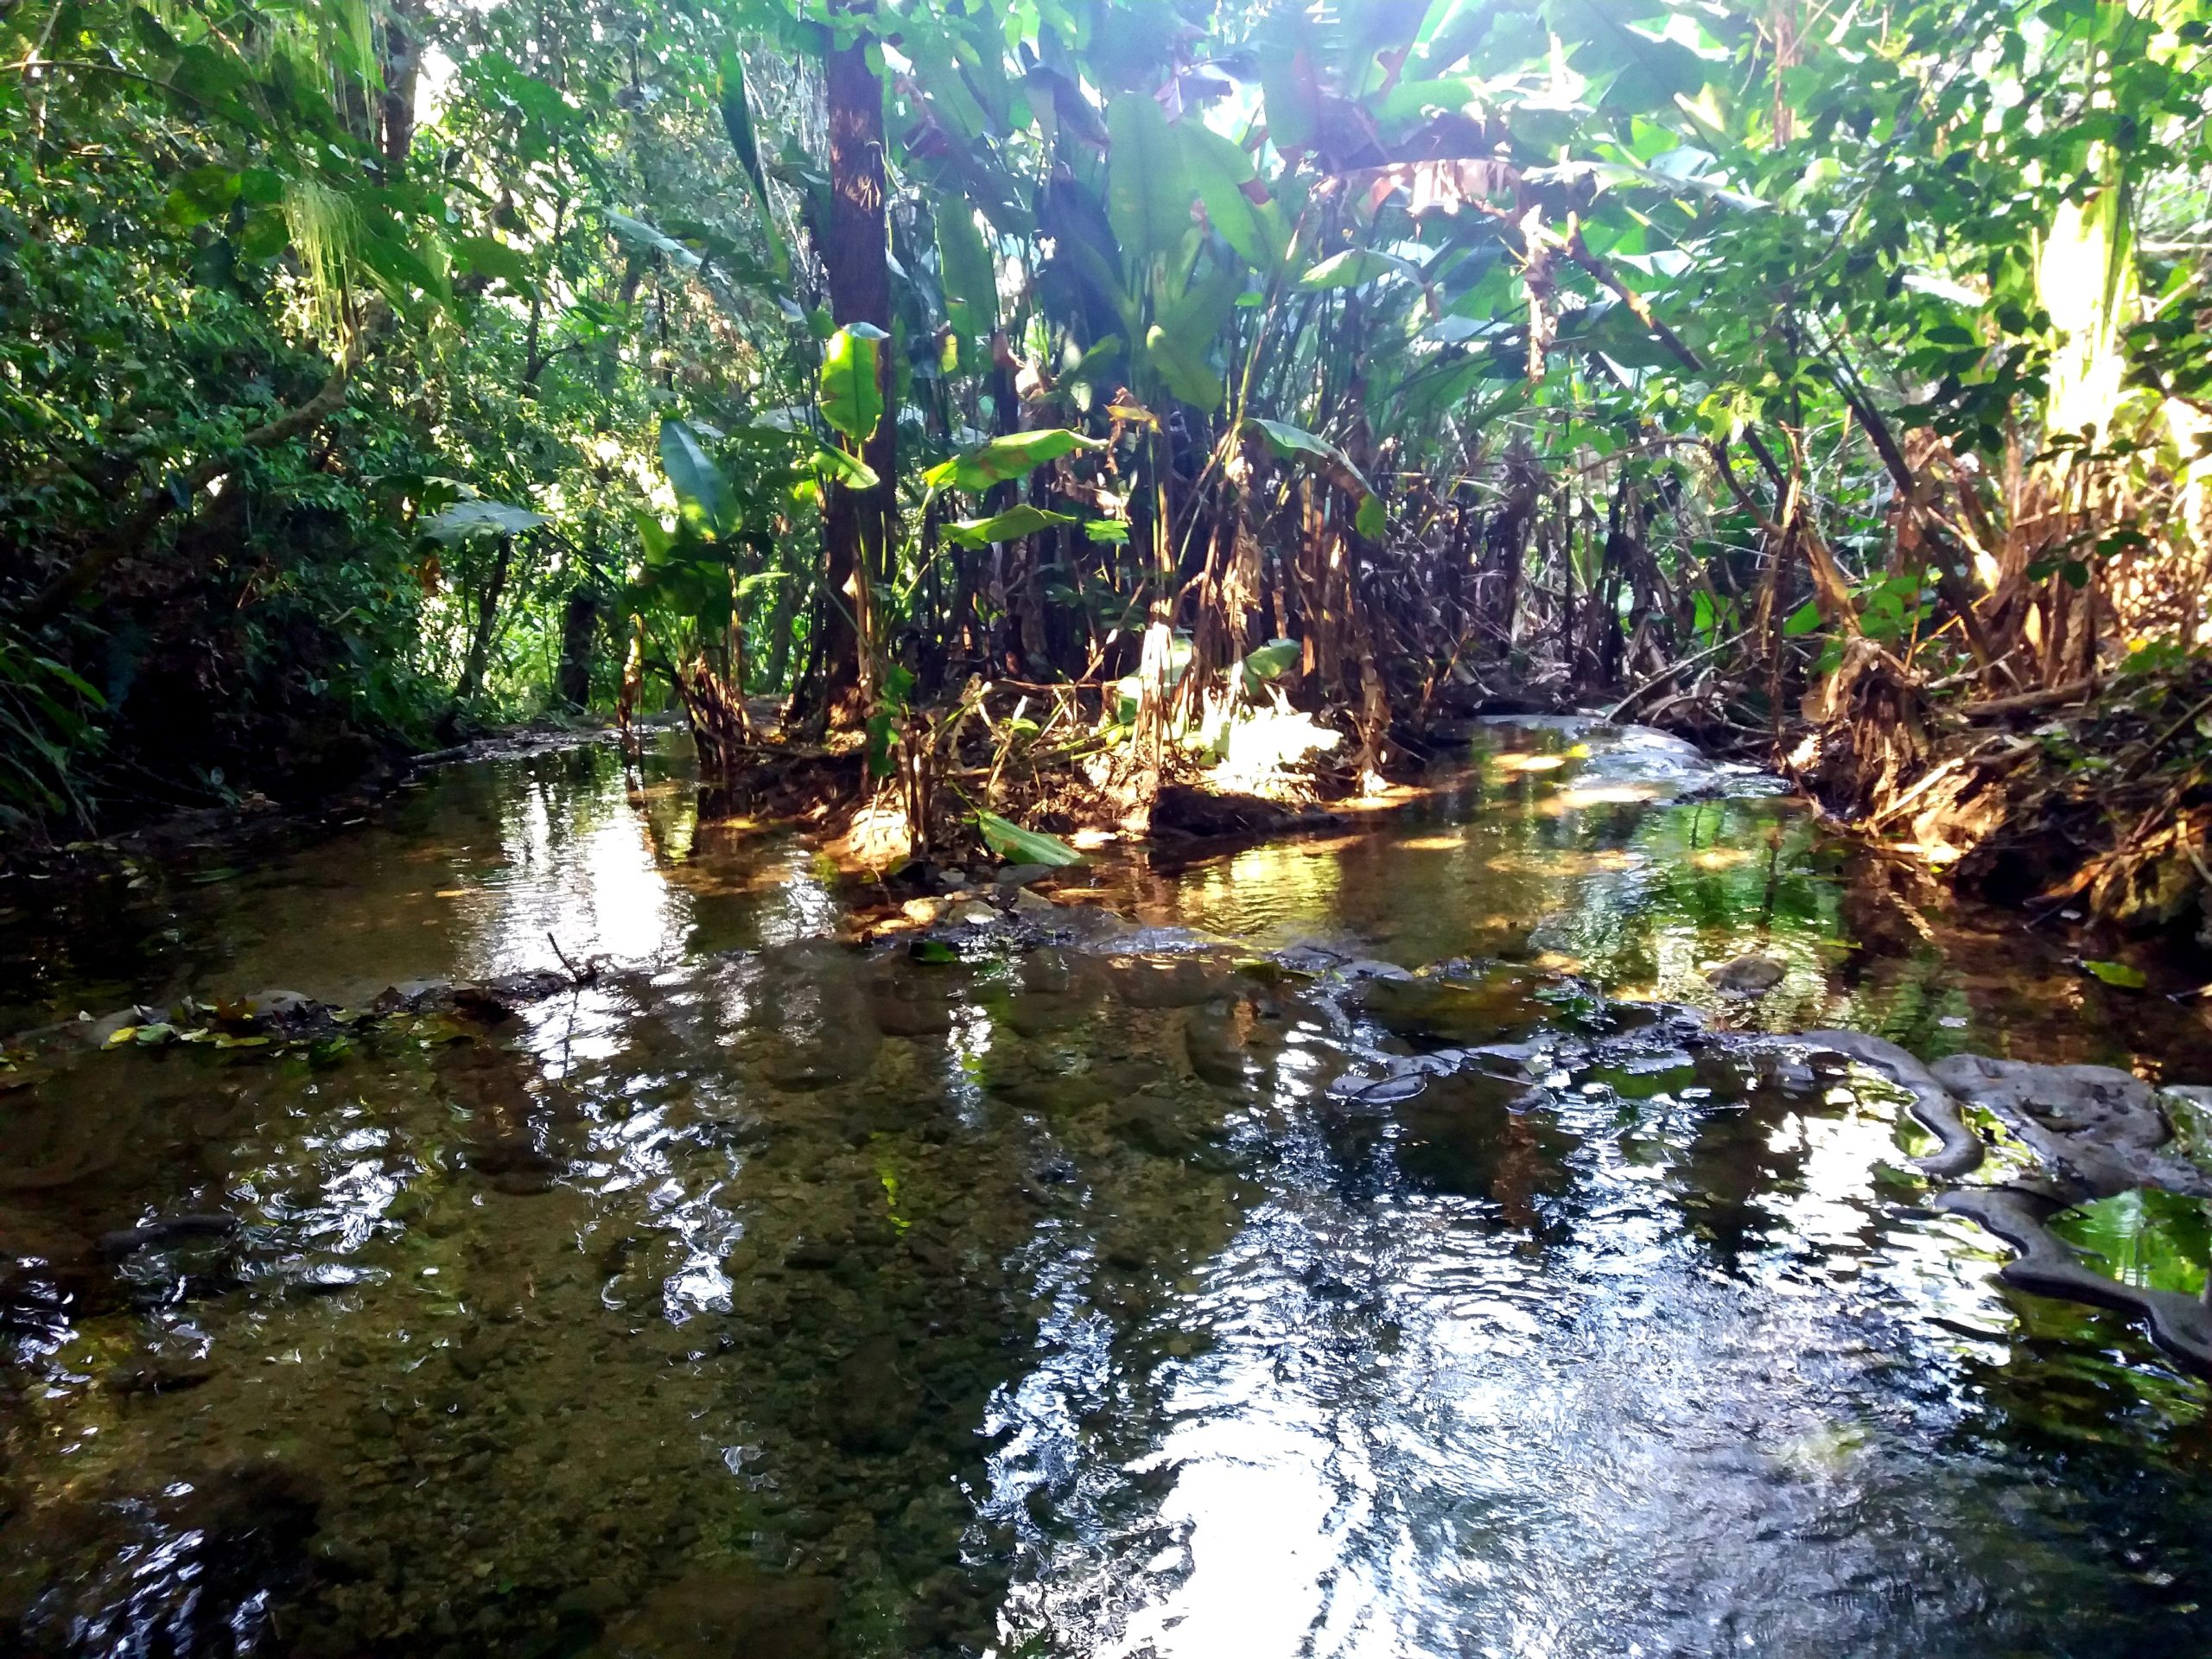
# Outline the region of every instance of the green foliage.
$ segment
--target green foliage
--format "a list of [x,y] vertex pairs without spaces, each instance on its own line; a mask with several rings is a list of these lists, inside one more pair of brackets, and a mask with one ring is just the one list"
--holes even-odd
[[2141,970],[2127,963],[2107,960],[2085,960],[2081,963],[2083,969],[2106,985],[2126,989],[2140,990],[2145,988],[2148,981]]
[[2202,1200],[2144,1188],[2082,1205],[2061,1213],[2051,1224],[2052,1230],[2089,1256],[2099,1270],[2133,1286],[2188,1295],[2202,1294],[2209,1262],[2212,1262],[2212,1222]]
[[858,445],[874,435],[886,410],[880,385],[880,347],[888,335],[871,324],[858,323],[838,329],[826,343],[819,380],[822,415],[833,429]]
[[1082,855],[1055,837],[1027,829],[985,810],[976,814],[977,829],[990,849],[1012,861],[1059,868],[1082,863]]
[[947,533],[961,546],[979,547],[1016,539],[1045,529],[1077,524],[1080,521],[1073,515],[1052,512],[1024,503],[983,519],[956,521],[947,526]]
[[1070,429],[1055,428],[1014,434],[978,445],[925,472],[924,483],[932,490],[954,488],[979,493],[1002,481],[1021,478],[1038,467],[1081,450],[1104,450],[1108,444]]
[[[1424,614],[1416,591],[1446,546],[1437,516],[1545,479],[1569,597],[1605,576],[1618,542],[1650,551],[1627,590],[1658,650],[1717,650],[1766,615],[1793,664],[1815,664],[1828,625],[1796,563],[1760,610],[1764,516],[1807,502],[1870,636],[1948,670],[1964,650],[1948,618],[2011,466],[2093,468],[2152,493],[2142,505],[2035,545],[2025,574],[2083,588],[2168,547],[2202,442],[2159,414],[2212,390],[2199,228],[2209,206],[2203,0],[2157,12],[1917,1],[1824,19],[1777,67],[1764,14],[1653,0],[1313,7],[906,6],[884,73],[887,315],[834,327],[830,180],[817,16],[787,10],[508,6],[414,21],[450,72],[422,132],[391,17],[330,0],[281,10],[90,1],[1,13],[0,610],[27,621],[6,656],[7,801],[29,821],[87,817],[130,752],[177,757],[149,792],[188,799],[254,787],[275,730],[423,732],[461,699],[493,716],[529,713],[550,696],[572,601],[594,607],[593,696],[606,702],[636,614],[653,698],[683,663],[790,690],[844,596],[825,581],[824,494],[882,485],[899,511],[869,586],[883,688],[900,639],[955,685],[947,640],[1059,653],[1035,672],[1128,674],[1148,606],[1193,635],[1224,478],[1245,476],[1268,594],[1292,594],[1288,639],[1205,668],[1252,686],[1310,631],[1282,514],[1308,485],[1331,534],[1356,531],[1360,602]],[[1891,462],[1869,442],[1869,418],[1927,461],[1950,529],[1898,554]],[[2050,257],[2072,226],[2103,355],[2068,336]],[[37,596],[131,523],[145,502],[153,528],[54,615]],[[1455,616],[1463,637],[1383,649],[1416,681],[1487,644]],[[2056,429],[2052,401],[2117,364],[2096,429]],[[190,696],[245,711],[180,744],[151,705]],[[314,399],[341,358],[352,364],[337,409],[276,443],[253,435]],[[839,11],[842,38],[890,26]],[[1636,534],[1609,535],[1618,488]]]
[[685,520],[709,537],[721,537],[734,530],[737,522],[731,493],[719,469],[708,457],[690,426],[671,416],[661,423],[659,446],[660,458]]
[[510,505],[479,499],[456,501],[422,518],[419,529],[429,539],[449,544],[486,535],[516,536],[550,522],[543,513]]

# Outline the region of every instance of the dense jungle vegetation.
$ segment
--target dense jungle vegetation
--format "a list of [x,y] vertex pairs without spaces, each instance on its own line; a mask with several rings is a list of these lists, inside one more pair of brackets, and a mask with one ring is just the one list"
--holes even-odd
[[1132,806],[1229,756],[1244,785],[1332,730],[1341,788],[1417,763],[1433,723],[1498,700],[1605,707],[1788,766],[1835,812],[1969,866],[2003,847],[2012,881],[2158,923],[2192,913],[2208,876],[2207,482],[2212,480],[2210,21],[2202,0],[1730,6],[1684,0],[1372,0],[1300,8],[1249,0],[6,0],[0,40],[0,804],[14,842],[60,841],[169,807],[329,789],[391,749],[522,716],[681,709],[721,776],[839,753],[905,833],[983,807]]

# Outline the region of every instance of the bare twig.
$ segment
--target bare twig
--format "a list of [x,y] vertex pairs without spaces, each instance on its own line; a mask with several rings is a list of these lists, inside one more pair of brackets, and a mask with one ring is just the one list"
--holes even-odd
[[574,984],[580,987],[595,983],[599,975],[599,966],[596,961],[588,961],[581,969],[564,952],[550,929],[546,936],[554,952]]

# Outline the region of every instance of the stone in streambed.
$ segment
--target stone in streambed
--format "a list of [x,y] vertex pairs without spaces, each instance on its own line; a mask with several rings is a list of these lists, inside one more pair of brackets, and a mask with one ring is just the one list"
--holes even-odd
[[1787,973],[1783,963],[1753,953],[1746,953],[1710,969],[1706,976],[1707,981],[1724,994],[1753,998],[1764,995],[1779,985]]
[[1961,1053],[1931,1065],[1930,1075],[1955,1095],[1993,1113],[2015,1131],[2043,1162],[2101,1198],[2145,1185],[2190,1197],[2212,1198],[2212,1174],[2170,1148],[2174,1128],[2151,1086],[2126,1071],[2096,1065],[2044,1065]]
[[887,1332],[869,1338],[837,1365],[834,1414],[836,1441],[849,1452],[890,1456],[904,1450],[912,1440],[919,1422],[921,1399],[919,1386],[903,1373],[899,1340]]
[[769,1574],[738,1561],[696,1572],[657,1590],[630,1616],[609,1632],[601,1650],[619,1659],[812,1659],[831,1651],[832,1626],[836,1607],[836,1585],[825,1576]]

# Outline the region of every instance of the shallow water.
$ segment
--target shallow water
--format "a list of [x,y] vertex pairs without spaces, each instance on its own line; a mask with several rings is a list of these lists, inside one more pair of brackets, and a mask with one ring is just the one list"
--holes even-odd
[[[1082,880],[1145,933],[944,967],[839,942],[843,906],[804,841],[699,811],[677,756],[652,755],[636,789],[603,746],[452,769],[336,835],[235,871],[208,860],[16,908],[0,925],[0,1030],[73,1025],[125,1003],[289,989],[357,1007],[389,984],[602,961],[601,982],[496,1024],[404,1018],[308,1051],[92,1050],[66,1031],[30,1040],[0,1100],[0,1247],[8,1257],[0,1649],[111,1654],[2165,1655],[2212,1650],[2212,1450],[2204,1395],[2121,1317],[2010,1291],[1993,1240],[1927,1206],[1892,1093],[1869,1081],[1681,1047],[1668,1002],[1739,1028],[1856,1025],[1913,1046],[2130,1065],[2173,1081],[2212,1080],[2212,1040],[2192,1012],[2088,981],[2020,923],[1936,902],[1821,836],[1799,810],[1637,735],[1503,728],[1473,734],[1466,771],[1428,797],[1338,833],[1167,862],[1102,852]],[[1538,1087],[1463,1065],[1388,1106],[1330,1088],[1404,1055],[1530,1043]],[[1311,941],[1401,967],[1458,959],[1443,976],[1311,983],[1263,955]],[[1788,968],[1758,1004],[1719,998],[1704,969],[1751,949]],[[243,1223],[123,1252],[103,1234],[190,1214]]]

